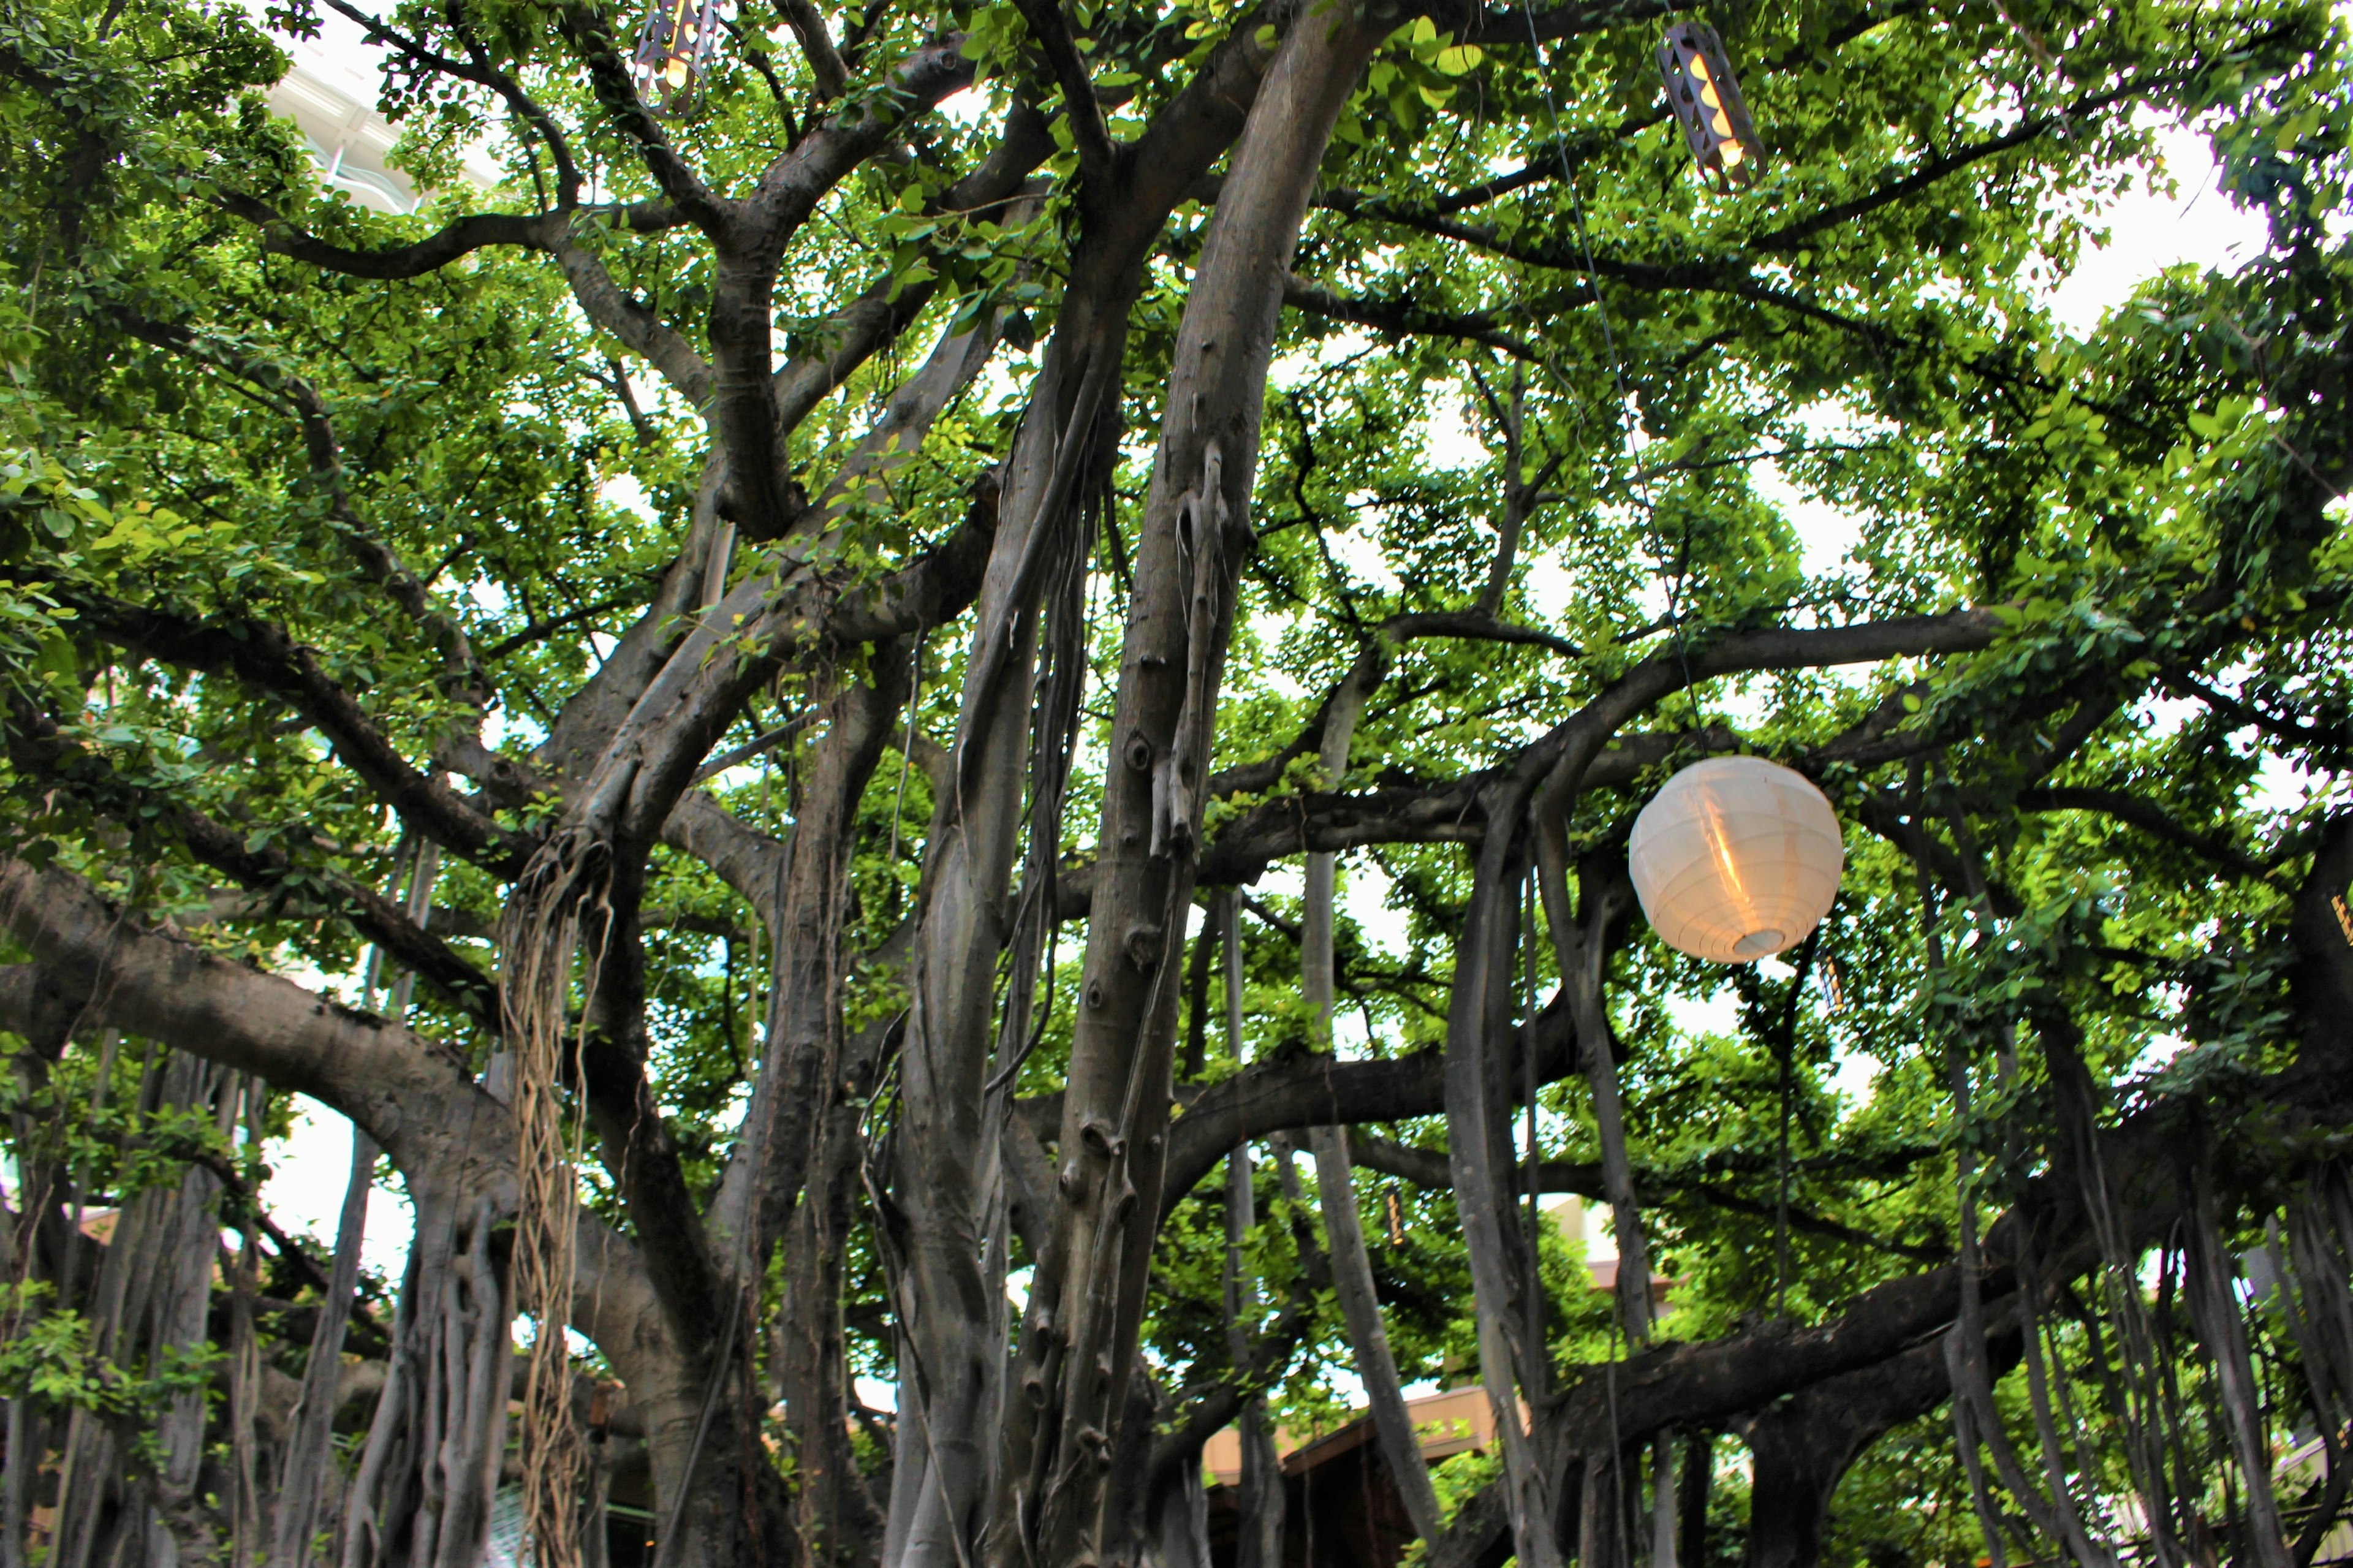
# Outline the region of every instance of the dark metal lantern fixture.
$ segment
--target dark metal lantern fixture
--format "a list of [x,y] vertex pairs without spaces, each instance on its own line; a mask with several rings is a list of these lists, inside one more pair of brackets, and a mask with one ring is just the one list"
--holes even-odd
[[692,88],[714,50],[721,26],[722,0],[656,0],[638,36],[633,61],[639,93],[649,100],[659,95],[664,107],[675,107]]
[[1717,34],[1704,23],[1687,22],[1669,26],[1656,52],[1672,111],[1682,127],[1698,166],[1718,191],[1752,183],[1761,171],[1763,156],[1755,128]]

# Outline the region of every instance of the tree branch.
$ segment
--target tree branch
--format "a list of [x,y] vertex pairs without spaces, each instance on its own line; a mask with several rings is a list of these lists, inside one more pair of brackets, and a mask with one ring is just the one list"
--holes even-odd
[[1117,158],[1088,68],[1076,46],[1058,0],[1017,0],[1017,4],[1061,92],[1065,121],[1071,133],[1082,179],[1099,192],[1112,180]]
[[[323,673],[313,653],[276,625],[234,617],[206,622],[114,599],[53,578],[41,585],[94,633],[135,653],[195,670],[230,673],[252,689],[287,702],[332,742],[342,760],[382,799],[441,845],[506,879],[518,875],[531,849],[531,839],[505,827],[404,759],[350,692]],[[17,581],[39,581],[37,576],[18,570]]]
[[1492,313],[1466,315],[1431,311],[1407,301],[1337,295],[1295,274],[1287,279],[1283,297],[1284,305],[1325,317],[1406,335],[1443,337],[1486,344],[1530,363],[1545,363],[1545,356],[1535,345],[1495,326]]
[[409,1172],[446,1160],[485,1179],[501,1160],[511,1165],[512,1143],[505,1108],[473,1085],[463,1058],[450,1047],[377,1016],[345,1008],[287,981],[217,956],[103,901],[85,879],[61,868],[37,869],[12,857],[0,856],[0,925],[37,963],[92,998],[92,1012],[109,1026],[156,1039],[319,1100],[359,1123]]
[[105,755],[65,737],[53,719],[17,698],[9,702],[8,751],[12,763],[26,774],[68,788],[79,798],[129,827],[160,823],[177,835],[191,855],[252,889],[296,899],[347,921],[404,967],[412,971],[478,1026],[495,1035],[500,1027],[495,989],[488,978],[375,889],[326,868],[299,865],[276,846],[254,847],[248,835],[237,832],[163,791],[129,784]]
[[125,311],[116,317],[126,331],[144,342],[227,372],[288,398],[302,431],[311,477],[328,497],[330,516],[345,548],[364,574],[396,605],[430,634],[443,655],[448,689],[480,706],[494,689],[457,619],[433,605],[423,582],[407,570],[395,552],[374,535],[352,507],[338,443],[325,400],[310,382],[288,370],[204,333]]
[[2082,811],[2105,815],[2187,850],[2239,878],[2265,882],[2275,881],[2277,873],[2226,840],[2180,822],[2156,803],[2121,790],[2067,786],[2056,786],[2021,791],[2016,801],[2021,809],[2028,811]]
[[605,16],[588,6],[575,4],[562,12],[557,23],[586,64],[594,94],[619,131],[636,148],[643,163],[669,201],[684,218],[723,247],[733,239],[741,209],[706,186],[670,140],[635,89],[627,63],[612,40]]

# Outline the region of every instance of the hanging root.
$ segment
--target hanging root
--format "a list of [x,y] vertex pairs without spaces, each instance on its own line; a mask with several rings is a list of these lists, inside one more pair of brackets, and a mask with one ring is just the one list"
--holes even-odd
[[[594,999],[604,932],[609,929],[609,851],[599,840],[575,834],[555,838],[538,854],[511,903],[501,937],[507,965],[504,1026],[516,1073],[513,1109],[519,1131],[520,1211],[513,1262],[516,1307],[536,1328],[527,1369],[522,1436],[524,1514],[532,1557],[538,1568],[579,1568],[578,1495],[583,1456],[571,1409],[572,1375],[566,1342],[575,1250],[578,1163],[584,1119],[565,1116],[562,1081],[581,1082],[580,1058]],[[567,1028],[573,968],[585,927],[590,937],[578,1024]]]
[[2353,1438],[2353,1184],[2341,1160],[2318,1166],[2289,1198],[2284,1238],[2276,1219],[2267,1226],[2274,1258],[2284,1255],[2296,1289],[2283,1294],[2284,1315],[2294,1339],[2323,1454],[2323,1476],[2299,1502],[2300,1526],[2291,1552],[2296,1563],[2310,1563],[2343,1510],[2353,1484],[2353,1461],[2347,1446]]

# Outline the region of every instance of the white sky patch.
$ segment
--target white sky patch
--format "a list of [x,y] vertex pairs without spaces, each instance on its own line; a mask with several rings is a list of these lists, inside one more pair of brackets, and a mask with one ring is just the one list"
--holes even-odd
[[1532,611],[1531,621],[1539,626],[1559,626],[1577,593],[1577,583],[1572,567],[1560,552],[1546,551],[1537,551],[1522,556],[1523,574],[1521,580],[1524,595]]
[[1784,475],[1778,463],[1770,460],[1753,465],[1749,474],[1752,489],[1778,510],[1799,538],[1803,573],[1810,578],[1826,577],[1840,573],[1862,535],[1862,521],[1860,516],[1800,489]]
[[2084,245],[2073,273],[2045,297],[2052,315],[2071,334],[2085,337],[2139,286],[2169,267],[2185,262],[2229,272],[2261,255],[2268,237],[2263,215],[2238,207],[2221,188],[2221,172],[2202,134],[2180,125],[2158,125],[2156,132],[2160,173],[2169,174],[2179,188],[2170,195],[2148,190],[2137,177],[2135,191],[2092,214],[2092,223],[2109,231],[2105,246]]
[[1732,1037],[1739,1029],[1738,997],[1727,985],[1706,996],[1697,997],[1672,993],[1664,999],[1664,1007],[1670,1020],[1679,1031],[1688,1036],[1713,1035]]
[[996,106],[992,94],[978,89],[977,84],[962,88],[937,101],[935,112],[966,129],[974,128],[990,116]]
[[1298,862],[1282,862],[1270,866],[1247,890],[1262,900],[1270,897],[1297,900],[1304,897],[1303,868]]
[[619,509],[630,511],[649,521],[656,521],[656,513],[649,496],[637,476],[626,471],[612,471],[607,473],[598,485],[599,499]]
[[1313,379],[1320,369],[1367,353],[1374,343],[1363,328],[1345,327],[1320,340],[1278,354],[1270,362],[1270,385],[1277,387],[1292,387]]
[[1359,579],[1385,594],[1395,595],[1402,591],[1402,582],[1385,558],[1380,529],[1367,521],[1345,531],[1334,531],[1326,534],[1326,543],[1334,557]]
[[1840,1049],[1835,1057],[1832,1076],[1833,1088],[1845,1102],[1843,1109],[1851,1112],[1867,1106],[1874,1097],[1876,1081],[1882,1065],[1876,1058],[1863,1052]]
[[1472,428],[1464,402],[1457,397],[1437,401],[1430,410],[1422,430],[1422,448],[1433,466],[1457,471],[1479,468],[1491,459],[1490,450]]
[[[353,1127],[348,1119],[306,1096],[295,1095],[292,1124],[286,1137],[268,1141],[263,1156],[271,1172],[267,1189],[270,1215],[290,1233],[309,1236],[332,1249],[350,1173]],[[406,1259],[414,1224],[413,1208],[398,1186],[379,1182],[372,1188],[362,1249],[363,1267],[396,1279]]]
[[1352,857],[1342,864],[1338,901],[1343,912],[1356,924],[1367,941],[1383,952],[1402,952],[1408,945],[1409,922],[1408,913],[1387,903],[1394,886],[1392,879],[1368,856]]
[[[1778,459],[1769,459],[1750,466],[1750,482],[1755,491],[1777,507],[1799,538],[1803,570],[1809,577],[1825,577],[1840,574],[1861,539],[1868,521],[1859,512],[1840,507],[1801,488],[1788,477]],[[1893,432],[1894,426],[1826,400],[1799,411],[1793,421],[1803,430],[1807,442],[1815,446],[1856,445]]]
[[[2169,1032],[2161,1032],[2153,1036],[2134,1058],[2124,1076],[2127,1079],[2146,1077],[2158,1072],[2192,1047],[2189,1042],[2179,1035]],[[2178,1007],[2180,1000],[2179,988],[2166,987],[2153,1000],[2160,1000],[2170,1007]]]

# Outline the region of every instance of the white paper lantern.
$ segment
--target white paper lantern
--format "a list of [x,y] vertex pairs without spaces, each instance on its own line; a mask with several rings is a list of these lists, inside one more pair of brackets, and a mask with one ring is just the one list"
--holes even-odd
[[1638,816],[1629,846],[1631,876],[1644,913],[1662,941],[1680,952],[1717,963],[1743,963],[1778,952],[1800,942],[1828,912],[1835,897],[1844,860],[1841,827],[1831,804],[1808,779],[1789,769],[1757,757],[1733,756],[1704,760],[1678,772]]

